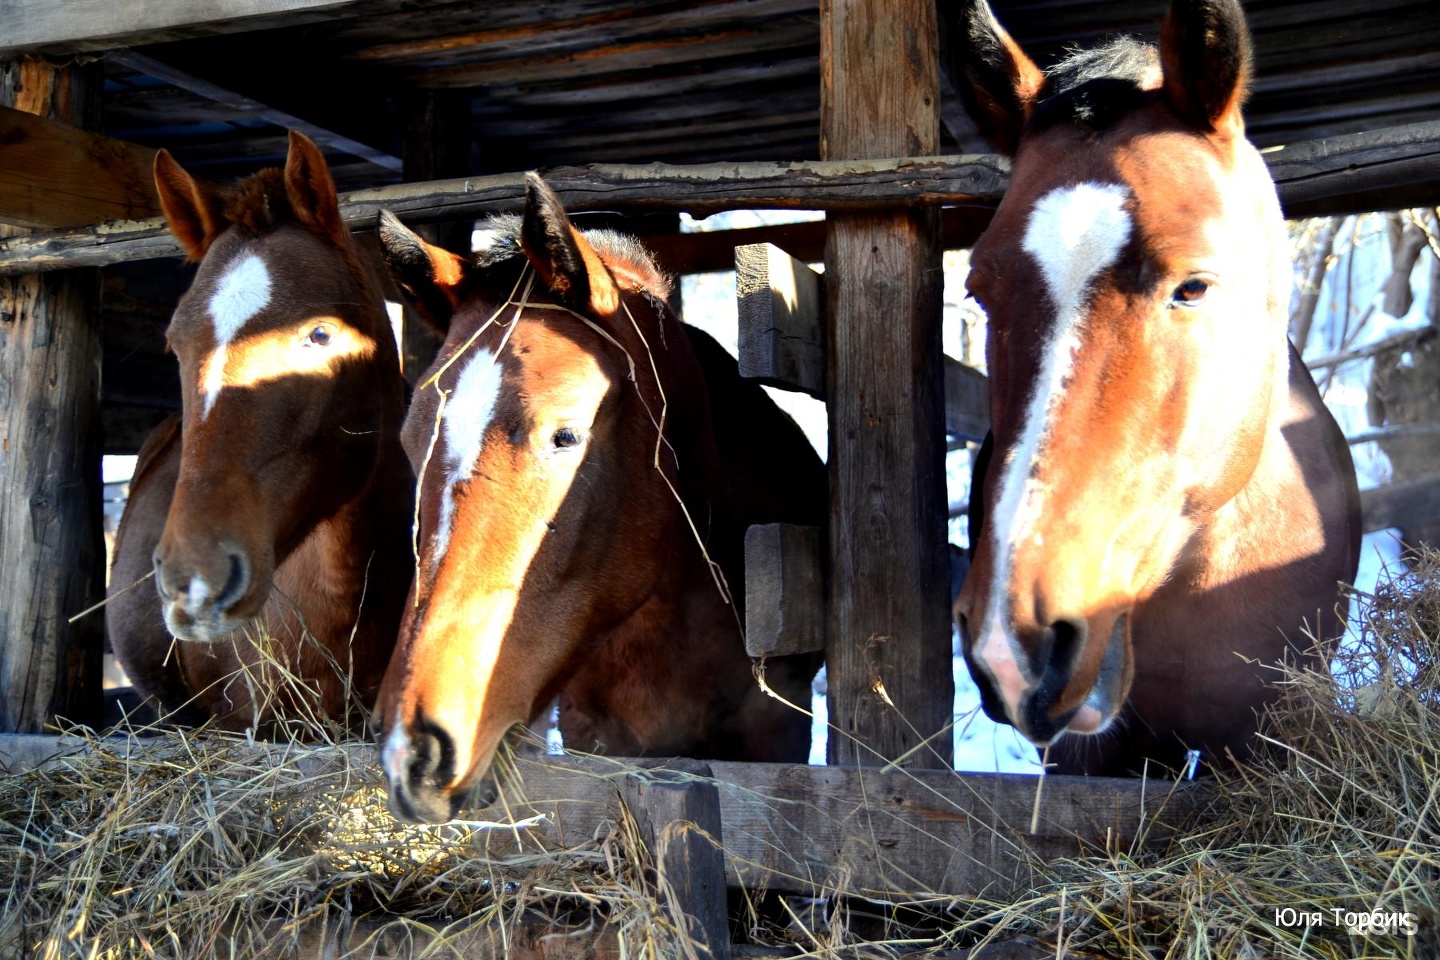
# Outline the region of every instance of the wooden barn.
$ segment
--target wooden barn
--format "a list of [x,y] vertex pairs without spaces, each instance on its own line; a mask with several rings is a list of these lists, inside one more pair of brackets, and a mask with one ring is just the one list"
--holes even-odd
[[[523,171],[539,168],[569,209],[642,236],[675,275],[741,267],[741,365],[748,375],[828,401],[830,526],[825,536],[795,528],[754,530],[750,625],[752,652],[825,648],[829,672],[832,770],[776,774],[727,768],[718,776],[782,796],[828,797],[825,815],[786,821],[814,871],[845,847],[840,806],[883,794],[891,846],[906,846],[930,829],[981,830],[936,812],[924,792],[983,789],[1000,823],[1031,821],[1033,788],[1021,778],[974,785],[877,773],[878,795],[855,770],[888,758],[907,768],[948,767],[953,691],[943,458],[948,444],[980,440],[987,425],[983,377],[941,357],[940,252],[971,246],[1006,187],[1009,161],[991,154],[964,111],[951,80],[942,10],[938,0],[710,0],[644,3],[627,0],[215,0],[206,4],[0,0],[0,682],[0,733],[37,734],[56,718],[99,720],[102,616],[74,617],[104,598],[100,455],[135,453],[150,428],[179,405],[177,370],[164,345],[170,311],[191,278],[158,212],[150,164],[162,146],[193,172],[220,182],[284,160],[287,129],[303,131],[326,151],[351,228],[368,232],[383,207],[457,249],[479,218],[519,209]],[[1440,12],[1430,0],[1387,0],[1362,10],[1340,1],[1253,0],[1246,4],[1258,59],[1246,127],[1271,167],[1288,218],[1440,205]],[[1165,0],[994,0],[997,15],[1043,66],[1076,45],[1121,32],[1154,39]],[[1136,784],[1047,786],[1048,849],[1134,832],[1135,810],[1156,804]],[[1020,875],[975,864],[1006,855],[989,822],[971,865],[902,858],[869,864],[854,882],[882,892],[907,870],[966,891]],[[681,234],[678,215],[769,208],[825,211],[825,220],[774,227]],[[1377,527],[1440,513],[1434,477],[1366,500]],[[694,813],[690,791],[654,803],[676,817],[723,819],[727,840],[762,831],[740,809]],[[422,370],[436,345],[407,317],[403,351],[407,372]],[[738,877],[729,880],[778,884],[796,872],[772,865]],[[5,747],[14,762],[38,762],[45,748]],[[722,930],[707,939],[719,957],[730,949]],[[824,260],[824,280],[803,265]]]

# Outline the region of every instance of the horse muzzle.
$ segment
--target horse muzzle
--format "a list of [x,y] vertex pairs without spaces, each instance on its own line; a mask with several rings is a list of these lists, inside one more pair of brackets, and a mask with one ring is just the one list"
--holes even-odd
[[484,775],[471,787],[454,786],[455,754],[452,741],[442,728],[421,719],[409,733],[400,725],[395,726],[381,748],[381,765],[387,781],[388,805],[392,815],[403,823],[443,823],[455,819],[463,807],[488,807],[498,798],[498,788],[493,775]]
[[242,626],[257,613],[241,612],[254,580],[252,563],[243,551],[221,546],[209,563],[181,557],[172,551],[164,551],[163,546],[156,549],[153,561],[157,591],[161,601],[166,627],[173,636],[186,641],[209,642],[217,640]]
[[[1026,655],[998,663],[993,655],[995,638],[990,638],[974,651],[966,644],[966,657],[981,693],[983,710],[994,722],[1011,724],[1036,746],[1046,747],[1067,733],[1091,735],[1102,733],[1120,712],[1127,691],[1126,614],[1121,614],[1112,623],[1098,672],[1080,702],[1076,704],[1075,672],[1086,642],[1091,638],[1089,622],[1077,619],[1053,623],[1037,641],[1026,646]],[[1059,707],[1068,702],[1074,706]]]

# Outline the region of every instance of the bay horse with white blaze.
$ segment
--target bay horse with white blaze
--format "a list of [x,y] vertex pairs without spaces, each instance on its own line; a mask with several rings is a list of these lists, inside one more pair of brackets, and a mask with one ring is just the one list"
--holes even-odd
[[[383,213],[379,237],[393,274],[447,337],[438,358],[417,389],[403,437],[418,477],[417,579],[378,705],[383,765],[394,815],[412,821],[446,821],[483,784],[506,731],[534,720],[559,695],[561,732],[570,747],[613,754],[802,761],[808,748],[809,719],[763,692],[744,647],[738,612],[720,585],[743,586],[743,534],[752,522],[820,523],[826,504],[824,470],[802,434],[756,385],[740,380],[735,362],[707,335],[682,325],[666,305],[670,285],[635,241],[605,231],[579,233],[543,180],[530,174],[523,218],[497,221],[497,244],[478,257],[461,257],[427,244]],[[765,679],[781,696],[804,703],[818,657],[770,660]]]
[[[199,271],[175,312],[166,335],[181,367],[182,412],[158,426],[142,448],[117,536],[106,625],[115,651],[138,689],[184,723],[213,716],[225,727],[241,729],[274,720],[275,712],[343,718],[356,702],[373,700],[388,660],[413,567],[408,537],[414,479],[398,438],[406,399],[398,352],[382,299],[341,218],[333,182],[320,150],[303,135],[291,132],[286,167],[262,171],[226,189],[195,180],[162,149],[155,160],[156,185],[169,226]],[[126,589],[153,569],[155,589]],[[290,673],[299,686],[281,681],[279,671]]]
[[1361,530],[1355,476],[1347,444],[1286,336],[1290,275],[1287,237],[1273,182],[1258,152],[1245,138],[1241,112],[1251,61],[1247,26],[1236,0],[1174,0],[1157,48],[1127,40],[1075,55],[1043,74],[999,25],[984,0],[967,0],[953,8],[957,80],[981,132],[1014,161],[1010,185],[991,225],[974,248],[968,287],[988,312],[992,442],[975,473],[974,566],[954,607],[966,657],[989,715],[1045,746],[1060,773],[1138,774],[1148,759],[1178,770],[1189,747],[1220,766],[1253,755],[1259,712],[1272,696],[1267,668],[1281,660],[1316,656],[1310,638],[1333,639],[1344,625],[1338,585],[1354,578]]

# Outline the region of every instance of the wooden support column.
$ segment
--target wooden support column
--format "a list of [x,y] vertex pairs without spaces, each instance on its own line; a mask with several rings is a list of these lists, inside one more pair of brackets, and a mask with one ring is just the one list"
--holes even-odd
[[[92,270],[0,277],[0,731],[38,732],[58,715],[83,723],[99,720],[103,617],[91,616],[69,625],[66,619],[104,597],[100,458],[102,445],[99,404],[100,348],[98,274]],[[100,65],[57,67],[34,57],[0,63],[0,104],[83,127],[98,117]],[[0,226],[0,236],[16,236],[24,230]]]
[[[427,91],[409,93],[402,102],[407,115],[403,148],[403,176],[408,183],[469,176],[471,172],[470,95],[462,90]],[[413,385],[433,360],[441,341],[407,303],[404,314],[402,336],[402,363],[406,377]],[[414,229],[428,242],[452,251],[463,253],[470,250],[475,217],[464,215],[461,219],[419,226]]]
[[[832,214],[826,248],[831,574],[831,614],[828,659],[831,764],[872,764],[902,758],[911,766],[949,766],[952,761],[951,737],[937,734],[950,722],[953,705],[946,529],[941,328],[941,253],[936,212],[912,207],[890,211]],[[821,156],[827,160],[934,154],[939,146],[938,27],[934,0],[821,0]]]

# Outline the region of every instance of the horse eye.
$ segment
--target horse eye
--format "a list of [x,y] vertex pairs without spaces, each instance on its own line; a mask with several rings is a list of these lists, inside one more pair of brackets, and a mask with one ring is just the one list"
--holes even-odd
[[1172,303],[1184,306],[1194,305],[1203,301],[1210,287],[1209,281],[1198,277],[1192,277],[1179,285],[1172,294]]
[[562,427],[555,431],[552,437],[552,443],[555,449],[563,449],[576,446],[581,443],[581,438],[578,432],[572,428],[568,427]]
[[332,335],[328,327],[320,325],[313,328],[308,335],[307,339],[307,343],[322,347],[326,346],[330,343]]

